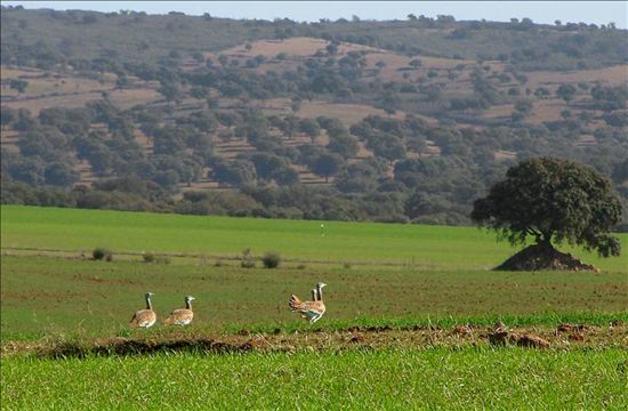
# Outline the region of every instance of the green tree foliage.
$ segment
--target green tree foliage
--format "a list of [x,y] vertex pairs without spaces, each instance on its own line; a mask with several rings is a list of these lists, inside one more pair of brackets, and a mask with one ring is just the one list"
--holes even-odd
[[366,161],[362,161],[350,165],[343,170],[338,176],[335,181],[335,185],[341,192],[348,193],[357,193],[372,192],[375,188],[377,184],[378,170]]
[[162,82],[162,84],[157,91],[164,96],[165,99],[170,102],[178,99],[181,95],[179,87],[175,82]]
[[[422,16],[410,22],[345,21],[296,24],[285,20],[266,22],[182,16],[151,16],[130,12],[112,14],[2,9],[2,64],[43,69],[42,81],[55,81],[53,75],[62,74],[65,82],[78,78],[96,79],[106,85],[113,76],[123,80],[118,86],[142,88],[160,86],[165,98],[182,104],[140,103],[132,107],[113,97],[87,104],[82,108],[47,107],[32,115],[25,109],[10,110],[6,107],[27,104],[39,90],[28,88],[29,100],[3,102],[1,123],[3,128],[2,181],[10,183],[6,199],[39,205],[58,205],[297,218],[367,219],[432,223],[467,224],[472,201],[519,159],[558,154],[581,161],[612,177],[625,205],[628,194],[625,182],[616,178],[628,153],[626,105],[627,87],[606,82],[572,84],[584,98],[554,121],[523,123],[530,106],[518,102],[512,119],[478,113],[492,105],[512,104],[523,98],[535,103],[553,95],[556,86],[525,89],[527,71],[596,68],[624,63],[628,50],[624,31],[569,23],[556,27],[517,23],[456,22],[445,16],[435,19]],[[298,58],[289,49],[274,58],[236,55],[231,48],[273,37],[274,33],[282,37],[303,36],[324,39],[332,47]],[[84,191],[74,190],[75,153],[93,171],[96,181],[134,177],[158,188],[165,199],[151,191],[131,192],[95,187]],[[297,113],[303,101],[314,102],[309,108],[328,103],[355,104],[356,113],[306,120],[277,109],[271,117],[263,99],[285,101]],[[300,186],[298,170],[313,170],[317,161],[325,154],[338,154],[343,160],[332,184],[324,187]],[[186,192],[200,182],[207,167],[220,170],[224,162],[223,182],[233,187],[200,202],[181,197],[181,184],[188,184]],[[399,67],[375,52],[349,43],[392,50],[408,67]],[[375,104],[399,116],[370,116],[356,123],[350,117],[357,118]],[[438,70],[428,55],[461,60],[457,66]],[[130,39],[123,48],[100,40],[111,36]],[[241,193],[259,184],[267,193],[256,193],[255,201]],[[423,196],[416,207],[405,201],[418,192]],[[358,154],[371,158],[367,162],[355,159],[361,146],[369,150]],[[309,134],[313,144],[302,144],[299,133]],[[323,147],[317,135],[324,131],[330,142]],[[97,19],[85,25],[80,18],[93,14]],[[498,58],[504,65],[483,64]],[[398,71],[393,77],[383,76],[385,72]],[[170,28],[166,37],[162,34],[167,22]],[[467,88],[469,74],[474,93]],[[202,61],[209,51],[216,56]],[[197,60],[190,68],[189,56]],[[352,122],[350,131],[342,122]]]
[[3,105],[0,109],[0,127],[3,128],[7,127],[9,125],[15,121],[17,117],[17,112],[13,109],[9,107]]
[[607,111],[625,108],[628,100],[628,86],[620,86],[614,87],[597,85],[591,89],[591,95],[599,108]]
[[49,165],[46,169],[44,175],[45,180],[46,184],[64,187],[70,186],[79,180],[79,173],[75,171],[72,167],[65,163],[57,162]]
[[303,119],[299,121],[299,130],[309,136],[313,142],[320,134],[320,126],[315,120],[311,119]]
[[253,154],[250,158],[255,167],[257,177],[266,180],[272,180],[277,174],[282,172],[288,165],[285,159],[274,154],[262,152]]
[[556,95],[563,100],[568,103],[572,100],[575,95],[577,90],[573,85],[569,84],[562,84],[557,88],[556,93]]
[[537,242],[546,244],[566,242],[583,246],[587,249],[597,251],[602,257],[618,256],[620,252],[620,241],[607,233],[621,221],[622,210],[620,202],[609,180],[601,176],[591,168],[572,161],[547,158],[539,158],[524,161],[509,169],[505,179],[495,184],[491,189],[487,197],[475,201],[471,215],[472,220],[480,225],[495,230],[499,236],[506,239],[512,244],[524,243],[528,236],[533,236]]
[[255,181],[256,177],[256,170],[254,164],[246,160],[232,160],[234,161],[220,162],[213,166],[213,176],[217,181],[238,187]]
[[21,94],[25,92],[28,85],[28,81],[21,79],[10,79],[8,83],[10,88],[16,90]]
[[340,170],[343,164],[343,158],[337,154],[331,153],[324,153],[317,158],[313,164],[312,171],[318,175],[325,177],[326,183],[330,177],[336,175]]
[[354,157],[357,153],[359,149],[359,145],[357,139],[347,133],[342,133],[329,138],[330,140],[327,146],[328,150],[329,150],[340,155],[346,159]]
[[13,179],[35,186],[43,184],[45,181],[44,177],[45,163],[39,156],[32,156],[12,162],[9,166],[9,171]]

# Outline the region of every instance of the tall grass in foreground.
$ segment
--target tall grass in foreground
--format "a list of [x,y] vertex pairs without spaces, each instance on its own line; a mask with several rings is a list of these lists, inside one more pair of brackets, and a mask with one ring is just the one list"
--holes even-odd
[[466,349],[462,350],[433,349],[421,350],[350,351],[337,353],[257,354],[233,355],[162,355],[130,358],[112,357],[57,361],[18,357],[2,360],[2,392],[3,409],[204,409],[407,409],[436,408],[459,409],[625,409],[628,405],[628,354],[621,350],[581,351],[536,351],[521,349]]

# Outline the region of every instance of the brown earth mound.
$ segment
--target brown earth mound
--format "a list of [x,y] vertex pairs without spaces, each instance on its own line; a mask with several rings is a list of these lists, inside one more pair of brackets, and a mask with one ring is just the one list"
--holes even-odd
[[176,333],[156,336],[138,334],[134,337],[116,337],[76,340],[7,341],[0,345],[0,359],[6,356],[25,354],[49,359],[82,358],[90,356],[135,356],[182,352],[207,355],[242,354],[251,352],[268,353],[292,353],[302,350],[312,351],[379,350],[399,348],[472,347],[487,345],[511,347],[524,347],[536,349],[551,348],[570,349],[576,347],[600,347],[625,345],[625,337],[628,333],[628,326],[619,320],[614,320],[607,326],[561,324],[557,327],[553,326],[518,327],[511,329],[501,322],[492,327],[468,324],[456,326],[448,329],[421,325],[408,326],[397,329],[385,326],[375,327],[353,327],[331,331],[305,329],[298,332],[242,333],[218,335],[214,337],[201,333]]
[[574,271],[587,271],[600,272],[597,268],[592,265],[586,264],[568,253],[563,253],[559,251],[547,244],[539,243],[527,247],[511,257],[495,269],[499,271],[528,271],[551,270]]
[[504,330],[498,330],[488,335],[489,341],[492,345],[500,346],[515,345],[522,347],[535,348],[549,348],[550,344],[548,341],[538,336],[526,333],[521,335],[520,334]]
[[141,355],[154,354],[162,352],[200,352],[215,353],[219,354],[224,353],[234,353],[251,351],[254,347],[250,340],[240,344],[232,344],[208,338],[200,338],[188,340],[181,339],[177,340],[156,341],[146,340],[137,340],[122,338],[115,338],[101,341],[92,346],[82,347],[82,346],[70,343],[57,346],[45,353],[52,358],[62,358],[75,357],[82,358],[89,354],[96,355]]

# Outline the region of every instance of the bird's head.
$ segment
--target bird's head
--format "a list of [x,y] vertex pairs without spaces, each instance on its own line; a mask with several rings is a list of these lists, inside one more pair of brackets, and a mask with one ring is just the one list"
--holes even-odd
[[145,295],[145,298],[149,298],[153,296],[155,294],[153,293],[149,291],[149,293],[148,291]]
[[316,286],[319,289],[321,289],[327,285],[327,284],[322,282],[318,282]]
[[186,302],[190,302],[196,299],[194,298],[196,297],[190,296],[186,296],[185,299]]

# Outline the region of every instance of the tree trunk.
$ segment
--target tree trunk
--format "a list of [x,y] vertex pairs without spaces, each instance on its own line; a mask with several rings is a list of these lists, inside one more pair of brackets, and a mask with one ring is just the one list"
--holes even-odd
[[555,250],[551,242],[551,235],[549,235],[545,233],[544,232],[542,236],[537,238],[537,244],[538,244],[542,247],[547,250]]

